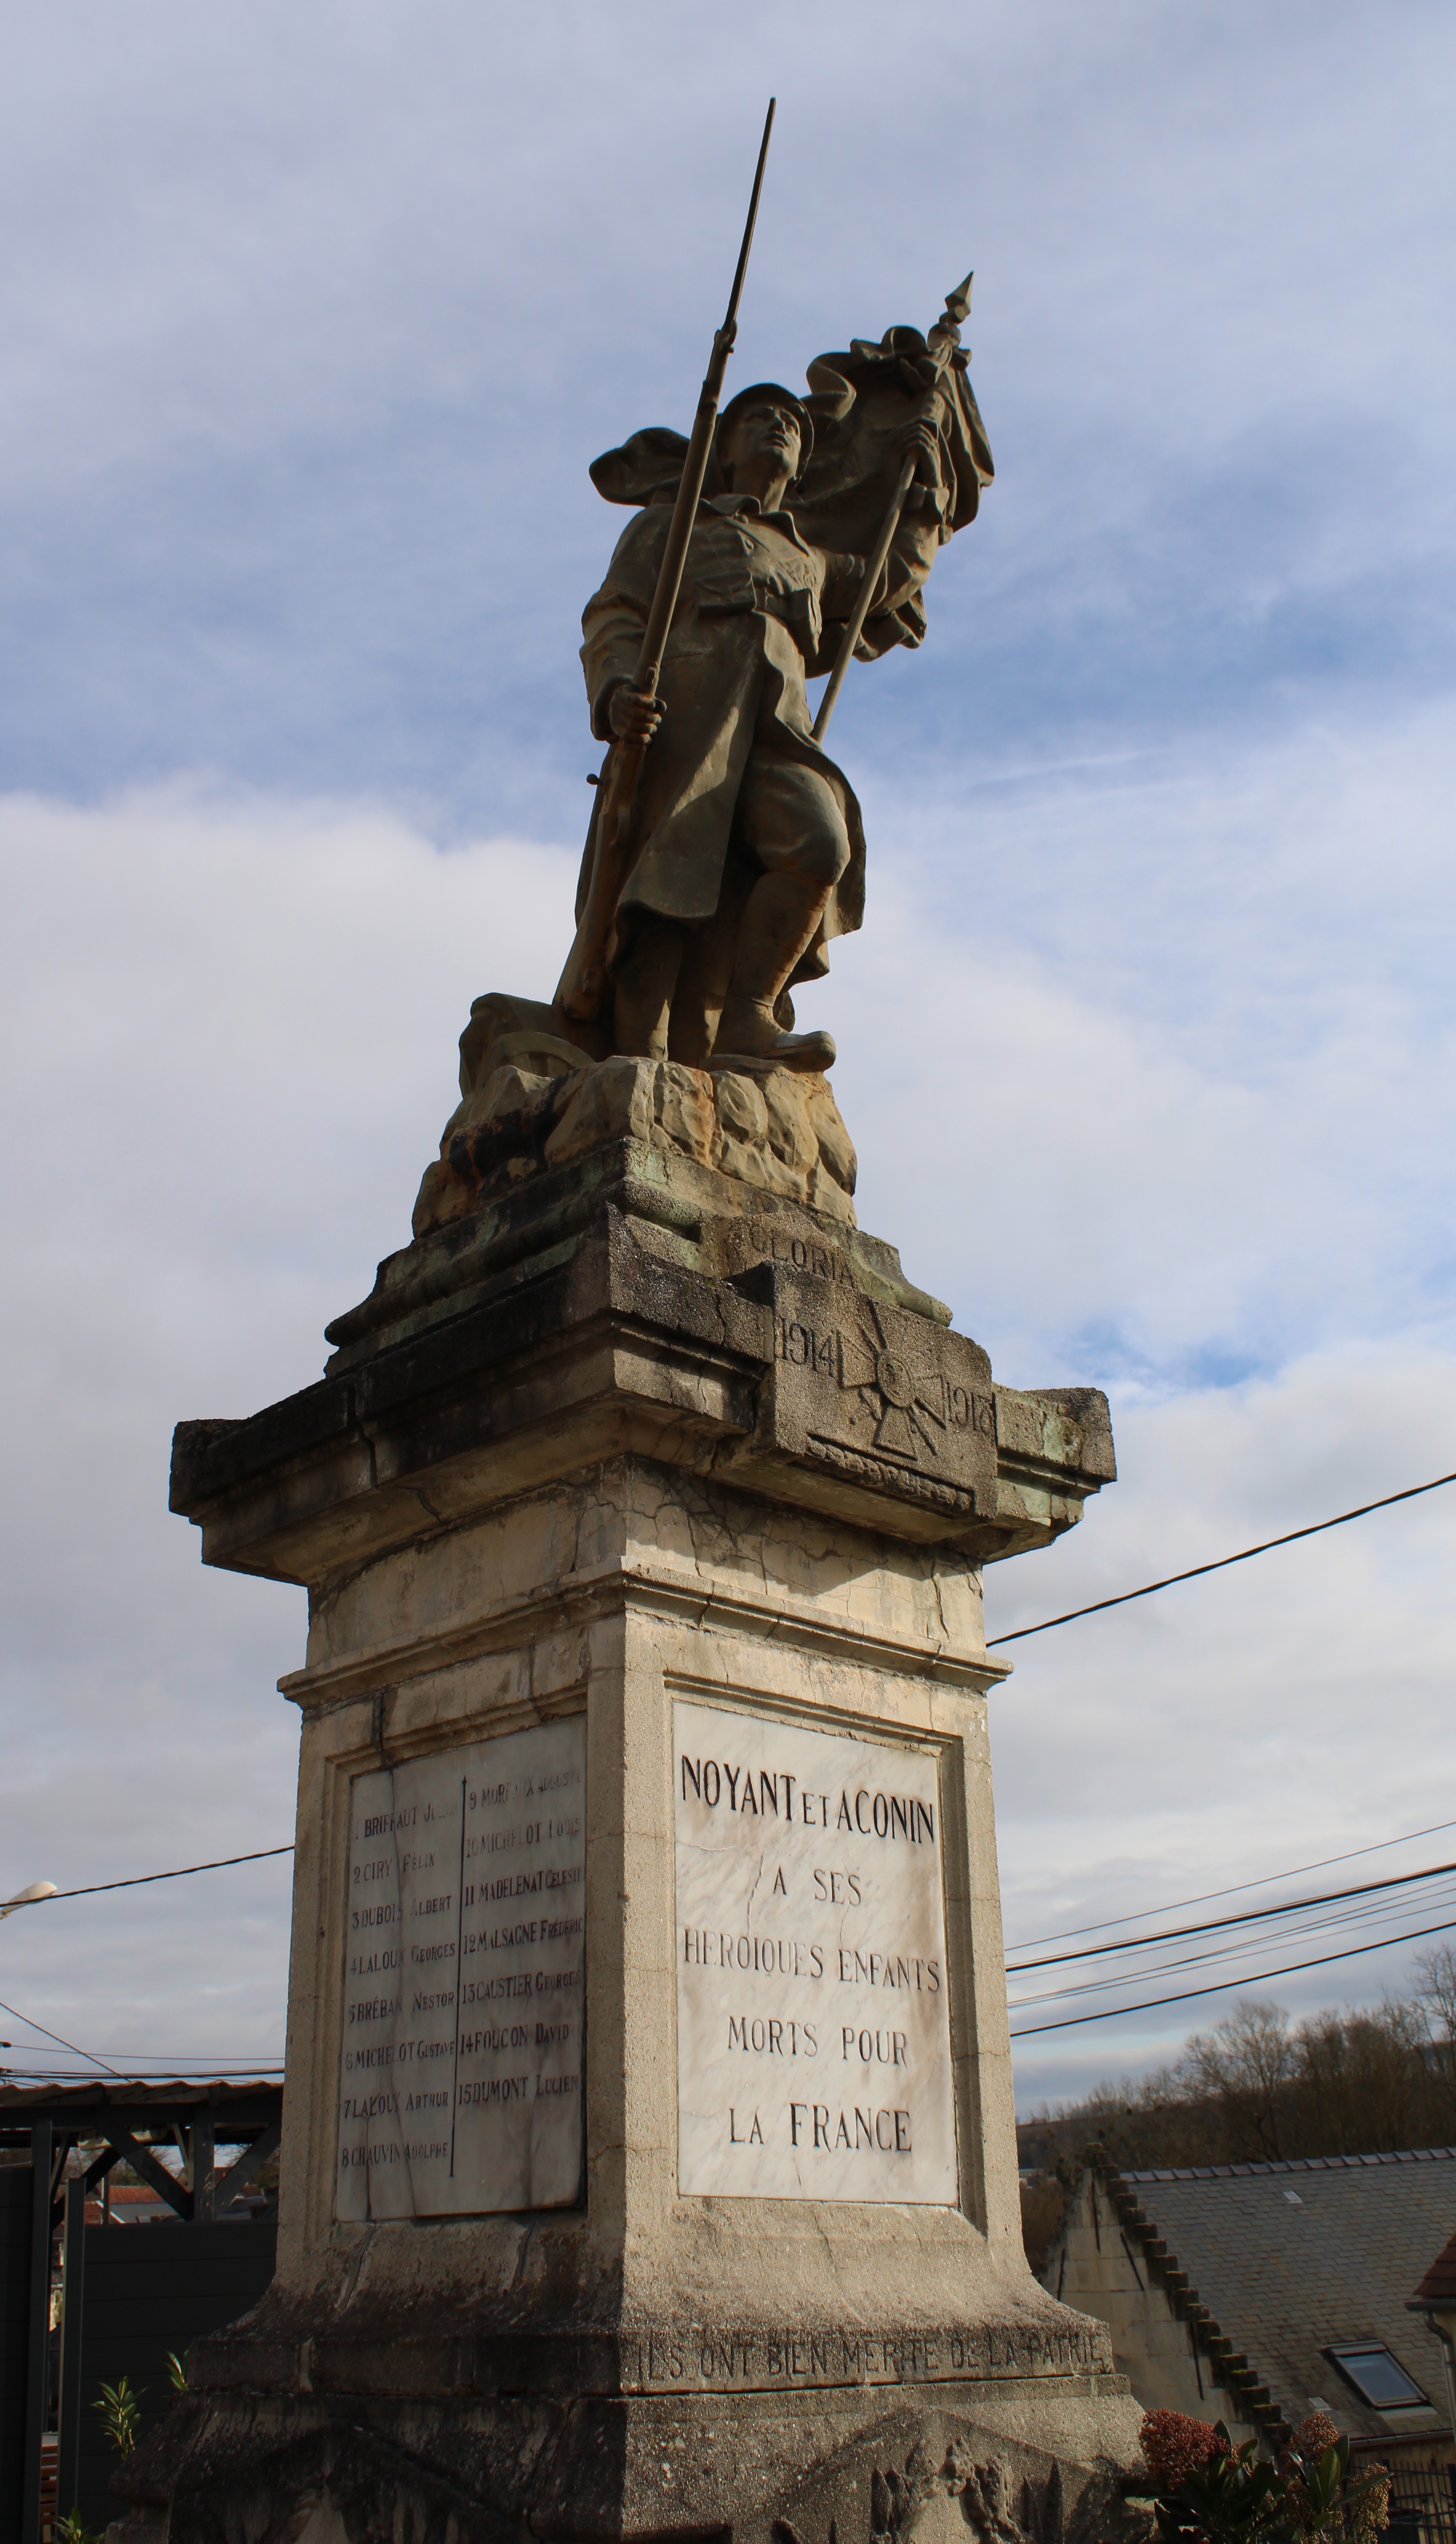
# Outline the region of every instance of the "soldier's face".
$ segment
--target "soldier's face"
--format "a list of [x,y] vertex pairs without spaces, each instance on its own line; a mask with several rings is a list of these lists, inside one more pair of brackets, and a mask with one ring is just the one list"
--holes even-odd
[[774,401],[765,401],[742,410],[734,419],[726,455],[729,475],[733,483],[741,483],[740,471],[753,461],[771,465],[774,473],[794,478],[799,470],[802,445],[801,430],[792,410]]

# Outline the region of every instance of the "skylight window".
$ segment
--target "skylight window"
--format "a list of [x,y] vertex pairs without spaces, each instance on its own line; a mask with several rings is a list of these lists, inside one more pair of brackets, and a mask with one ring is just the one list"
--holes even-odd
[[1324,2352],[1364,2403],[1383,2412],[1429,2404],[1427,2395],[1406,2372],[1389,2348],[1377,2344],[1329,2347]]

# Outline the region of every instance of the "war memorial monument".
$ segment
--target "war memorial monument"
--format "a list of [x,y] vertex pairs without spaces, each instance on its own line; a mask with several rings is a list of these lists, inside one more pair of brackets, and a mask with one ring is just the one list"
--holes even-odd
[[[308,1586],[307,1658],[281,1687],[302,1711],[277,2275],[259,2309],[192,2349],[190,2393],[130,2468],[127,2534],[198,2544],[461,2544],[624,2537],[866,2544],[875,2536],[1098,2544],[1120,2533],[1139,2418],[1100,2326],[1059,2305],[1032,2279],[1022,2242],[985,1699],[1008,1670],[984,1645],[981,1567],[1050,1544],[1114,1472],[1107,1401],[1095,1391],[1015,1391],[856,1216],[854,1148],[831,1091],[832,1040],[791,1005],[864,914],[866,844],[853,788],[820,740],[847,667],[922,641],[930,567],[975,514],[992,465],[959,339],[967,286],[926,334],[904,325],[810,362],[804,394],[763,382],[721,404],[744,261],[690,436],[641,429],[590,472],[627,522],[582,623],[591,730],[604,744],[572,944],[554,999],[482,995],[460,1039],[460,1100],[419,1190],[412,1240],[334,1325],[322,1381],[249,1418],[178,1426],[171,1504],[199,1526],[204,1562]],[[815,725],[805,681],[831,675]]]

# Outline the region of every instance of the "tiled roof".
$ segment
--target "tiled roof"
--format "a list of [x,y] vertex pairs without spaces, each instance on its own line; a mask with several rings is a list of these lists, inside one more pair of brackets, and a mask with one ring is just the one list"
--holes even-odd
[[1434,2306],[1456,2308],[1456,2233],[1450,2240],[1424,2274],[1414,2293],[1415,2300],[1422,2300]]
[[271,2106],[281,2105],[282,2079],[277,2077],[250,2080],[190,2078],[167,2080],[105,2076],[72,2086],[0,2084],[0,2122],[51,2116],[62,2126],[93,2117],[102,2118],[120,2107],[141,2110],[166,2107],[212,2107],[229,2109],[264,2099]]
[[1456,2163],[1456,2145],[1433,2148],[1365,2154],[1328,2156],[1180,2169],[1155,2169],[1125,2172],[1121,2178],[1131,2183],[1214,2181],[1347,2169],[1363,2170],[1382,2167]]
[[[1444,2387],[1438,2341],[1408,2303],[1422,2269],[1456,2221],[1456,2147],[1392,2154],[1138,2172],[1107,2177],[1123,2185],[1167,2249],[1167,2265],[1181,2274],[1237,2352],[1242,2350],[1288,2424],[1300,2421],[1318,2395],[1351,2436],[1388,2438],[1398,2430],[1445,2434]],[[1433,2409],[1391,2419],[1361,2402],[1323,2352],[1331,2344],[1383,2344],[1430,2397]]]

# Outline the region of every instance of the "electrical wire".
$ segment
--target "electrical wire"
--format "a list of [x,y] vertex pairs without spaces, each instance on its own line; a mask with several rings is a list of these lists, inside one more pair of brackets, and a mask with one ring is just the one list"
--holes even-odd
[[[145,2068],[164,2068],[171,2074],[190,2067],[217,2072],[227,2068],[250,2073],[260,2057],[266,2063],[281,2064],[283,2053],[259,2051],[257,2058],[225,2052],[169,2052],[114,2050],[107,2054],[119,2073],[131,2075]],[[38,2055],[47,2054],[35,2043],[21,2043],[21,2047],[36,2047]],[[83,2049],[80,2054],[90,2057],[103,2055]]]
[[[1289,1545],[1456,1482],[1456,1470],[1420,1485],[1410,1487],[1319,1522],[1259,1543],[1234,1553],[1159,1579],[1136,1588],[988,1639],[988,1650],[1152,1595],[1162,1590],[1250,1559],[1264,1552]],[[1228,1928],[1245,1926],[1268,1917],[1293,1915],[1311,1907],[1329,1906],[1456,1870],[1456,1866],[1447,1865],[1393,1878],[1385,1882],[1353,1886],[1348,1890],[1303,1901],[1277,1903],[1268,1907],[1184,1929],[1167,1931],[1088,1948],[1085,1951],[1047,1956],[1043,1961],[1009,1965],[1008,1975],[1020,1975],[1034,1969],[1083,1961],[1106,1952],[1137,1950],[1164,1942],[1191,1939]],[[1380,1948],[1451,1930],[1445,1924],[1352,1948],[1346,1950],[1201,1989],[1184,1991],[1172,1996],[1137,2005],[1105,2009],[1103,2013],[1067,2018],[1064,2022],[1026,2027],[1010,2035],[1014,2038],[1065,2028],[1124,2014],[1155,2010],[1167,2005],[1189,2001],[1242,1986],[1349,1958]],[[266,1860],[295,1852],[290,1844],[151,1873],[50,1892],[43,1898],[7,1902],[7,1908],[40,1906],[52,1900],[96,1895]],[[1043,1996],[1014,2001],[1011,2011],[1072,1995],[1143,1982],[1150,1976],[1171,1975],[1174,1970],[1218,1958],[1227,1946],[1208,1953],[1188,1955],[1159,1971],[1151,1971],[1048,1992]],[[1237,1894],[1241,1890],[1265,1886],[1265,1882],[1248,1882],[1174,1903],[1162,1911],[1129,1912],[1126,1917],[1095,1921],[1082,1928],[1029,1940],[1029,1944],[1072,1940],[1079,1934],[1105,1932],[1112,1925],[1135,1922],[1146,1913],[1168,1913],[1180,1907]],[[117,2080],[126,2081],[110,2062],[72,2042],[0,2001],[0,2011]],[[1455,1825],[1447,1822],[1364,1849],[1351,1850],[1347,1855],[1322,1860],[1280,1875],[1266,1876],[1266,1880],[1292,1877],[1300,1871],[1320,1868],[1391,1846]],[[1314,1928],[1290,1931],[1316,1932],[1341,1923],[1362,1922],[1372,1911],[1355,1909],[1341,1919],[1317,1921]],[[203,2065],[200,2061],[159,2062],[172,2064],[175,2073],[180,2065]],[[34,2072],[0,2069],[0,2073]],[[1010,1948],[1027,1949],[1026,1943]],[[52,2077],[56,2071],[42,2071]]]
[[1027,1950],[1046,1943],[1069,1941],[1082,1934],[1102,1932],[1112,1926],[1138,1922],[1144,1915],[1174,1913],[1183,1908],[1233,1895],[1347,1862],[1413,1842],[1427,1835],[1443,1833],[1456,1825],[1456,1821],[1436,1824],[1394,1838],[1245,1882],[1147,1909],[1094,1922],[1075,1929],[1064,1930],[1007,1946],[1007,1950]]
[[10,1909],[38,1907],[61,1900],[148,1884],[294,1853],[292,1844],[181,1868],[49,1893],[40,1898],[3,1903]]
[[1149,1935],[1086,1947],[1077,1951],[1048,1955],[1038,1960],[1007,1964],[1008,1976],[1082,1961],[1101,1955],[1133,1951],[1154,1944],[1184,1940],[1312,1908],[1331,1905],[1456,1872],[1456,1861],[1307,1899],[1284,1902],[1184,1928],[1156,1932]]
[[[283,2060],[171,2060],[155,2058],[139,2060],[122,2069],[108,2070],[125,2083],[144,2081],[153,2074],[182,2081],[204,2081],[210,2079],[247,2078],[271,2072],[282,2073]],[[13,2078],[18,2073],[32,2073],[43,2077],[63,2076],[94,2082],[98,2080],[92,2071],[61,2070],[48,2067],[19,2068],[12,2062],[5,2062],[0,2073]],[[77,2054],[88,2057],[92,2054],[83,2050]]]
[[[41,2066],[18,2066],[14,2060],[0,2060],[0,2076],[13,2081],[18,2074],[34,2074],[41,2079],[63,2077],[68,2081],[97,2081],[96,2068],[124,2083],[144,2081],[149,2073],[184,2080],[192,2069],[200,2079],[246,2077],[283,2071],[283,2059],[265,2057],[256,2061],[227,2058],[212,2059],[191,2055],[169,2058],[164,2054],[141,2054],[119,2067],[79,2045],[69,2042],[20,2014],[16,2018],[74,2054],[94,2061],[94,2068],[81,2072]],[[38,2059],[48,2055],[43,2048],[38,2048]],[[114,2053],[114,2057],[124,2058],[125,2053]]]
[[[1221,1933],[1177,1955],[1150,1962],[1145,1950],[1133,1946],[1118,1948],[1136,1955],[1136,1965],[1118,1972],[1098,1971],[1056,1982],[1041,1991],[1013,2000],[1013,2011],[1094,1995],[1109,2000],[1108,2011],[1115,2011],[1117,1995],[1187,1972],[1223,1967],[1243,1959],[1252,1941],[1261,1941],[1264,1948],[1286,1949],[1317,1940],[1334,1946],[1341,1936],[1351,1937],[1387,1926],[1392,1914],[1417,1903],[1387,1897],[1357,1898],[1334,1908],[1320,1907],[1315,1914],[1285,1915],[1279,1928],[1257,1938]],[[1456,1909],[1456,1886],[1447,1875],[1431,1886],[1430,1895],[1417,1910],[1435,1920]],[[1376,1931],[1373,1948],[1383,1942],[1398,1942],[1400,1936]],[[1352,1941],[1341,1951],[1356,1948]],[[1066,1956],[1077,1966],[1079,1956]]]
[[120,2072],[81,2046],[63,2038],[14,2008],[0,2001],[0,2012],[36,2030],[73,2054],[91,2061],[93,2065],[114,2076],[118,2076]]
[[[1385,1948],[1452,1931],[1452,1920],[1437,1926],[1388,1938],[1344,1951],[1325,1955],[1197,1989],[1188,1990],[1137,2005],[1121,2006],[1013,2030],[1010,2035],[1014,2040],[1192,2001],[1262,1983],[1265,1980],[1344,1960]],[[1016,2004],[1009,2011],[1021,2010]]]
[[[167,2075],[181,2077],[188,2068],[196,2068],[209,2077],[220,2077],[235,2073],[245,2077],[272,2070],[282,2073],[282,2060],[257,2062],[217,2061],[190,2055],[172,2058],[156,2053],[138,2055],[126,2071],[62,2036],[1,2000],[0,2011],[72,2054],[92,2062],[92,2066],[122,2082],[138,2081],[141,2069],[154,2068]],[[34,2072],[0,2064],[0,2075]],[[33,2071],[44,2079],[56,2071],[39,2069]],[[75,2081],[94,2081],[89,2074]]]
[[[254,2063],[234,2068],[226,2065],[204,2066],[193,2075],[170,2066],[127,2073],[119,2080],[124,2086],[143,2087],[171,2084],[193,2086],[211,2084],[270,2083],[283,2078],[282,2064]],[[92,2084],[99,2082],[94,2070],[66,2070],[54,2068],[0,2066],[0,2086],[25,2089],[33,2086]],[[4,2107],[0,2104],[0,2117],[4,2116]]]
[[[1225,1940],[1210,1950],[1188,1953],[1171,1960],[1115,1976],[1098,1975],[1079,1982],[1062,1984],[1015,2001],[1018,2008],[1140,1986],[1186,1971],[1213,1967],[1232,1958],[1238,1959],[1246,1948]],[[1263,1939],[1266,1948],[1289,1948],[1302,1941],[1332,1939],[1342,1930],[1367,1928],[1372,1918],[1390,1910],[1368,1909],[1334,1918],[1321,1918]],[[1449,1891],[1422,1904],[1424,1913],[1444,1912],[1448,1908],[1456,1909],[1456,1897]]]
[[[1198,1894],[1154,1908],[1128,1912],[1125,1916],[1094,1921],[1083,1927],[1060,1931],[1008,1946],[1009,1950],[1031,1949],[1039,1944],[1071,1940],[1084,1933],[1106,1932],[1111,1926],[1135,1922],[1149,1914],[1175,1913],[1178,1909],[1266,1886],[1275,1881],[1297,1877],[1302,1873],[1354,1860],[1415,1841],[1426,1835],[1442,1833],[1456,1825],[1456,1821],[1435,1824],[1364,1847],[1293,1868],[1244,1883],[1232,1885],[1204,1894]],[[127,1878],[47,1893],[43,1898],[3,1903],[12,1907],[38,1907],[49,1904],[51,1900],[64,1900],[181,1877],[219,1868],[275,1858],[295,1852],[291,1844]],[[1286,1902],[1291,1908],[1320,1902]],[[1272,1910],[1250,1912],[1251,1916],[1276,1913]],[[1328,1894],[1332,1900],[1354,1893]],[[1230,1924],[1245,1920],[1210,1921]],[[1085,1956],[1080,1954],[1060,1956],[1071,1959]],[[1094,1948],[1100,1949],[1121,1948],[1111,1946]],[[1193,1928],[1182,1931],[1192,1933],[1204,1930]],[[1159,1937],[1133,1940],[1167,1940]],[[1414,1875],[1397,1878],[1424,1877]]]
[[1410,1487],[1317,1523],[1281,1535],[1227,1555],[1042,1621],[987,1639],[987,1649],[1048,1630],[1054,1628],[1146,1597],[1164,1589],[1253,1558],[1258,1555],[1456,1482],[1455,1471],[1418,1486]]
[[[1418,1486],[1414,1486],[1211,1561],[1113,1596],[988,1639],[987,1649],[1143,1598],[1161,1590],[1240,1562],[1455,1482],[1456,1471]],[[58,1900],[94,1895],[279,1857],[296,1851],[289,1844],[155,1872],[49,1892],[42,1898],[4,1902],[7,1909],[38,1907]],[[1264,1885],[1252,1881],[1171,1904],[1161,1910],[1130,1912],[1126,1918],[1108,1919],[1009,1948],[1020,1950],[1041,1942],[1067,1940],[1079,1933],[1099,1931],[1152,1913],[1170,1913],[1178,1908]],[[1269,1876],[1268,1880],[1286,1878],[1409,1840],[1395,1839]],[[1435,1833],[1456,1823],[1448,1822],[1409,1834],[1411,1838]]]

